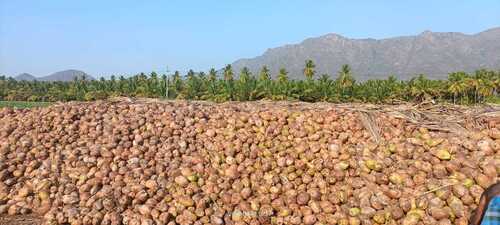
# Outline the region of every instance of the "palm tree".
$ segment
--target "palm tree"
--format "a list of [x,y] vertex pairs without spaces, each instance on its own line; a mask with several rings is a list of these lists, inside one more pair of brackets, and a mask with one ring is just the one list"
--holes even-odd
[[351,74],[351,69],[349,65],[345,64],[346,65],[343,65],[340,71],[338,77],[336,81],[337,83],[340,87],[342,96],[343,96],[347,95],[346,90],[351,90],[354,84],[355,84],[355,80],[353,76]]
[[305,63],[305,67],[303,71],[304,74],[307,80],[312,80],[316,72],[315,69],[315,65],[313,61],[311,60],[306,60]]
[[184,91],[184,96],[188,99],[198,99],[200,92],[200,86],[201,86],[198,78],[193,70],[189,70],[186,76],[186,85]]
[[224,73],[225,89],[226,94],[230,100],[234,100],[234,91],[233,74],[232,67],[229,63],[224,69]]
[[244,83],[248,82],[249,79],[251,75],[251,73],[247,67],[243,67],[240,73],[239,81],[242,83]]
[[321,101],[328,101],[330,96],[329,91],[332,85],[331,86],[332,80],[331,81],[330,76],[327,74],[322,74],[322,75],[318,81],[319,83],[319,90],[322,94]]
[[453,82],[448,86],[448,90],[453,96],[453,104],[456,104],[456,99],[459,94],[463,91],[462,88],[461,82]]
[[249,100],[250,92],[249,82],[251,75],[251,73],[247,67],[243,67],[243,69],[241,70],[238,82],[238,92],[239,92],[238,96],[238,100],[241,101],[245,101]]
[[466,87],[464,83],[464,77],[465,79],[467,75],[465,73],[461,72],[456,72],[458,73],[451,73],[448,78],[449,85],[448,86],[448,92],[450,92],[453,96],[453,102],[455,105],[457,96],[463,94],[466,89]]
[[152,73],[151,71],[150,78],[149,76],[147,87],[148,85],[149,96],[154,97],[152,96],[156,97],[158,96],[159,90],[158,74],[157,73],[153,71]]
[[[109,86],[110,90],[114,92],[115,90],[116,92],[116,77],[115,75],[111,75],[109,83]],[[76,84],[76,81],[75,82]]]
[[234,76],[232,69],[232,67],[229,63],[224,69],[224,80],[227,81],[232,81],[233,79],[233,74]]
[[404,83],[398,80],[394,75],[390,75],[386,81],[385,80],[385,85],[387,89],[388,94],[387,96],[389,101],[393,102],[395,100],[402,100]]
[[216,81],[217,77],[217,71],[213,68],[212,67],[209,71],[208,80],[212,82]]
[[211,68],[209,72],[208,79],[209,86],[208,84],[209,90],[209,94],[210,98],[212,98],[216,96],[217,92],[217,71],[213,68]]
[[268,68],[266,67],[268,66],[263,66],[260,72],[259,76],[259,80],[262,81],[270,80],[270,72]]
[[422,74],[417,77],[410,80],[408,84],[408,92],[413,100],[422,101],[428,99],[434,99],[438,100],[442,97],[446,90],[446,82],[438,80],[429,80]]
[[497,72],[492,79],[494,87],[494,88],[493,92],[496,94],[500,93],[498,91],[500,88],[500,72]]
[[284,96],[287,96],[288,92],[288,72],[285,68],[281,68],[279,71],[277,78],[277,90],[278,92],[276,94],[276,90],[274,94],[280,96],[282,96],[278,98],[284,99]]
[[257,84],[256,97],[261,98],[267,98],[271,97],[271,92],[270,88],[271,82],[271,77],[269,69],[268,70],[267,66],[263,66],[259,74],[259,80],[258,78]]
[[480,80],[475,77],[468,77],[463,81],[466,83],[469,90],[469,91],[473,93],[472,96],[473,94],[474,103],[477,103],[478,101],[478,91],[480,82],[478,81]]
[[172,93],[173,91],[173,97],[176,98],[177,98],[179,94],[180,94],[182,90],[183,82],[179,71],[175,71],[173,77],[172,76],[173,82],[173,88]]
[[284,84],[288,82],[288,72],[285,68],[281,68],[279,71],[277,78],[277,79],[280,84]]
[[161,82],[160,86],[161,84],[160,90],[162,94],[159,96],[162,97],[167,98],[168,100],[168,96],[169,88],[168,89],[169,82],[168,78],[166,74],[162,74],[161,78]]
[[492,95],[493,95],[493,91],[495,86],[493,82],[487,79],[480,79],[479,82],[478,94],[484,99]]
[[127,82],[123,75],[121,75],[120,77],[119,75],[118,88],[119,92],[121,95],[125,95],[125,93],[128,93],[126,89],[125,89],[127,85]]

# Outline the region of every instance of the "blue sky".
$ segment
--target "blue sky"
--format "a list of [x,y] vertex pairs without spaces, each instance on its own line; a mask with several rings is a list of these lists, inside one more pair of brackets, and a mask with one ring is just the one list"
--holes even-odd
[[240,58],[248,58],[262,54],[266,49],[292,43],[297,43],[306,38],[332,33],[337,33],[350,38],[383,38],[395,36],[418,34],[425,30],[440,31],[455,31],[471,34],[500,25],[500,0],[426,0],[414,1],[388,0],[354,0],[350,1],[318,0],[200,0],[140,1],[132,0],[110,1],[94,0],[78,1],[56,0],[0,0],[0,74],[13,75],[25,72],[40,76],[65,69],[79,69],[95,76],[108,76],[112,74],[131,74],[139,72],[162,71],[168,66],[170,70],[186,71],[187,69],[206,70],[212,67],[219,68]]

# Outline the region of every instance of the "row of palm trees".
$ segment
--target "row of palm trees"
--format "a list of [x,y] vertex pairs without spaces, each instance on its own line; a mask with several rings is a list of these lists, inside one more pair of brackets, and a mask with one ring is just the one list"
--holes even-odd
[[143,73],[126,78],[122,76],[118,77],[113,76],[109,79],[91,80],[80,79],[70,82],[17,81],[0,75],[0,100],[17,101],[88,101],[120,96],[200,100],[206,100],[218,102],[231,101],[249,101],[265,99],[272,100],[297,100],[311,102],[355,102],[388,103],[399,101],[412,101],[419,102],[428,100],[443,101],[460,104],[470,104],[486,102],[499,102],[500,71],[479,70],[473,73],[457,72],[449,74],[448,80],[431,80],[422,75],[417,76],[411,80],[403,81],[391,76],[386,79],[376,79],[357,83],[348,65],[342,66],[335,79],[325,73],[317,77],[314,61],[306,60],[303,72],[305,80],[290,80],[288,71],[284,68],[280,69],[278,73],[273,76],[265,65],[258,74],[252,74],[248,68],[243,68],[236,76],[231,65],[227,65],[220,73],[213,68],[207,73],[190,71],[184,76],[177,72],[170,76],[162,75],[152,72],[149,76]]

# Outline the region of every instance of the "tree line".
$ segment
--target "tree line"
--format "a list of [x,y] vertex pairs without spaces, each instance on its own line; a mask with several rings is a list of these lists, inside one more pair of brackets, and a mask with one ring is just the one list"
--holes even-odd
[[430,100],[460,104],[471,104],[487,102],[499,102],[500,71],[479,70],[472,73],[460,72],[450,73],[447,80],[435,80],[429,79],[424,75],[419,75],[409,80],[399,80],[394,76],[390,76],[386,79],[375,79],[357,83],[349,66],[344,64],[333,80],[329,74],[317,75],[313,61],[307,60],[303,70],[304,80],[290,80],[288,71],[283,67],[276,75],[271,74],[269,69],[265,66],[256,74],[252,74],[248,68],[244,68],[236,74],[232,67],[228,64],[220,73],[213,68],[207,73],[190,70],[186,75],[182,75],[177,71],[172,75],[158,75],[155,71],[147,75],[143,73],[126,78],[122,76],[96,80],[76,79],[70,82],[20,81],[0,75],[0,100],[9,101],[89,101],[121,96],[197,100],[205,100],[218,102],[231,101],[251,101],[264,99],[273,100],[297,100],[309,102],[350,102],[393,103],[399,101],[418,102]]

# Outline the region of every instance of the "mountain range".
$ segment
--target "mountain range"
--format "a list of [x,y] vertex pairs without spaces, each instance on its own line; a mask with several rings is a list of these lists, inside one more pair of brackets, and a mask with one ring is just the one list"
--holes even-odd
[[[316,76],[323,74],[329,74],[334,78],[343,64],[351,65],[353,76],[358,80],[362,81],[370,79],[383,79],[393,74],[400,79],[406,80],[419,74],[424,74],[433,79],[446,79],[449,73],[459,71],[472,72],[479,69],[485,69],[500,70],[500,26],[475,34],[467,34],[455,32],[436,32],[426,31],[414,36],[404,36],[382,39],[351,39],[334,33],[307,39],[297,44],[291,44],[269,49],[260,56],[235,61],[232,65],[237,74],[243,67],[247,67],[256,75],[265,64],[275,78],[280,68],[286,68],[291,79],[302,79],[305,61],[309,59],[313,60],[316,66]],[[20,74],[14,78],[18,80],[63,81],[71,81],[78,77],[90,80],[94,78],[82,71],[76,70],[64,70],[47,76],[37,77],[26,73]]]
[[92,80],[95,79],[91,76],[82,71],[78,70],[66,70],[62,71],[56,72],[47,76],[40,77],[36,77],[32,75],[27,73],[23,73],[18,75],[14,77],[14,79],[19,80],[25,80],[30,81],[34,80],[43,81],[71,81],[76,80],[74,79],[78,77],[80,79],[84,77],[88,80]]
[[437,32],[425,31],[418,35],[412,36],[405,36],[383,39],[352,39],[336,34],[328,34],[323,36],[307,39],[298,44],[292,44],[269,49],[260,56],[253,58],[237,60],[232,64],[234,71],[239,71],[244,67],[248,67],[254,74],[259,72],[262,66],[267,65],[274,77],[282,67],[288,70],[291,79],[302,79],[305,61],[309,59],[313,60],[316,66],[317,76],[325,73],[335,76],[343,64],[350,64],[354,77],[361,80],[385,78],[392,74],[401,79],[408,79],[419,74],[424,74],[433,79],[445,79],[448,73],[458,71],[471,72],[478,69],[500,69],[500,27],[470,35],[456,32]]

